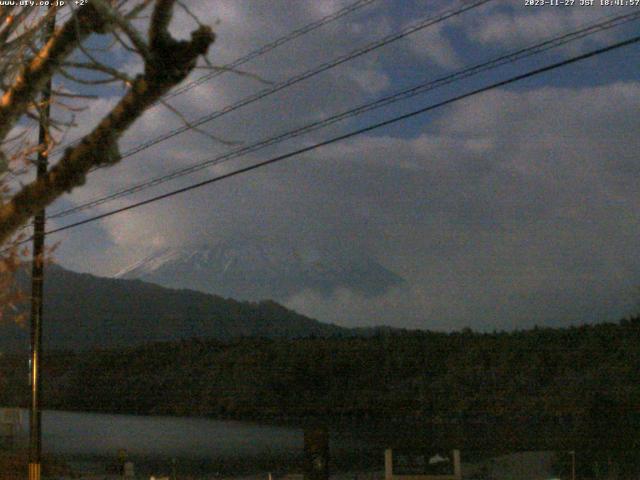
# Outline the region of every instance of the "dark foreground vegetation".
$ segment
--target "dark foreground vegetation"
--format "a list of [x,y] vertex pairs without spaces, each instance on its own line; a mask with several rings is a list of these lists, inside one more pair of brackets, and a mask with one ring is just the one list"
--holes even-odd
[[[28,468],[28,455],[26,451],[8,451],[0,450],[0,480],[23,480],[27,478]],[[42,461],[42,475],[46,477],[56,477],[70,475],[72,472],[70,468],[62,462],[49,456],[45,455]]]
[[[363,432],[382,445],[411,441],[445,442],[462,446],[468,451],[546,449],[575,450],[590,461],[580,467],[586,475],[603,465],[614,465],[624,476],[637,469],[640,434],[640,317],[613,323],[559,329],[539,328],[521,332],[481,334],[468,331],[449,333],[385,331],[368,338],[309,338],[294,340],[245,339],[229,342],[197,340],[152,344],[138,348],[77,353],[54,353],[45,358],[44,397],[47,408],[135,414],[191,415],[290,423],[323,422]],[[0,361],[0,404],[27,405],[26,357],[4,356]]]

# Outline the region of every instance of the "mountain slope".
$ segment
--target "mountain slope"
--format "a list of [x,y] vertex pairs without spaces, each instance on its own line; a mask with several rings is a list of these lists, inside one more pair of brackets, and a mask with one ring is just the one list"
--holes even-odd
[[[53,265],[46,268],[45,283],[44,326],[44,344],[46,349],[82,349],[137,345],[141,343],[197,337],[226,340],[243,336],[252,336],[274,338],[291,338],[309,336],[327,336],[343,334],[349,330],[333,325],[325,324],[298,314],[272,301],[256,303],[242,302],[189,290],[173,290],[136,280],[111,279],[76,273]],[[28,329],[12,325],[0,325],[0,351],[28,350]],[[26,277],[21,282],[26,285]]]
[[166,248],[127,267],[117,274],[116,278],[136,278],[172,288],[186,288],[246,300],[259,300],[267,298],[283,301],[307,289],[327,296],[339,288],[346,288],[365,296],[376,296],[403,282],[402,278],[365,255],[344,255],[325,249],[313,248],[297,249],[278,243],[251,238],[243,240],[227,241],[211,247],[191,248]]

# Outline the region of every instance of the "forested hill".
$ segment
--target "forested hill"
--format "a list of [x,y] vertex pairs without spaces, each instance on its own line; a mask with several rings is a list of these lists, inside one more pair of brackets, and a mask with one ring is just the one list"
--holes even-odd
[[[481,334],[476,333],[384,332],[369,338],[320,338],[268,340],[245,339],[228,342],[196,340],[153,344],[140,348],[49,355],[45,360],[45,401],[49,408],[149,414],[202,415],[229,418],[278,419],[302,417],[412,419],[419,422],[495,423],[503,420],[527,429],[544,424],[570,428],[580,418],[601,407],[622,416],[636,414],[640,389],[640,317],[613,324],[603,324],[561,329],[538,329],[509,333]],[[0,404],[26,403],[26,361],[6,356],[2,358]]]
[[[288,309],[272,301],[252,302],[241,302],[195,291],[170,289],[137,280],[111,279],[73,272],[55,265],[47,266],[45,282],[44,325],[44,347],[49,350],[71,349],[76,350],[133,346],[155,341],[168,341],[200,337],[224,340],[245,336],[259,336],[273,338],[293,338],[312,335],[323,336],[343,334],[347,329],[313,320]],[[5,322],[0,324],[0,352],[29,351],[29,330],[25,327]],[[25,292],[29,290],[26,274],[22,280]]]

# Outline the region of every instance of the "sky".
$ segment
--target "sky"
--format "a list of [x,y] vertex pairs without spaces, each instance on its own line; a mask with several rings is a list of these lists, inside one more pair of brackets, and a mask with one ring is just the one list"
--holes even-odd
[[[509,330],[543,326],[566,326],[599,321],[615,321],[639,309],[640,255],[636,245],[640,230],[640,131],[640,47],[636,44],[555,71],[471,97],[420,116],[321,148],[270,166],[55,235],[57,261],[70,269],[107,276],[164,247],[208,244],[260,235],[298,247],[310,245],[368,255],[406,280],[373,299],[343,288],[327,296],[306,290],[285,301],[285,305],[314,318],[347,326],[385,325],[436,330]],[[247,145],[431,79],[435,79],[611,16],[640,11],[640,7],[564,6],[525,6],[525,0],[494,0],[331,69],[204,125],[201,129],[227,143],[192,130],[125,159],[119,165],[91,173],[88,182],[47,210],[52,213],[235,149],[229,142]],[[470,2],[377,0],[369,5],[242,65],[243,73],[226,73],[168,101],[186,118],[195,119],[284,80],[396,32],[431,15]],[[48,222],[53,228],[168,191],[410,111],[634,35],[639,20],[496,69],[237,159],[71,216]],[[220,66],[351,3],[346,0],[202,0],[187,2],[198,21],[213,26],[218,38],[209,53],[210,62]],[[121,141],[122,152],[181,125],[181,119],[161,105],[146,112]],[[122,93],[107,89],[78,116],[78,129],[67,134],[72,139],[95,124]],[[171,26],[174,35],[184,37],[198,25],[180,8]],[[140,65],[134,57],[114,56],[119,68],[135,73]],[[187,81],[209,72],[198,68]]]

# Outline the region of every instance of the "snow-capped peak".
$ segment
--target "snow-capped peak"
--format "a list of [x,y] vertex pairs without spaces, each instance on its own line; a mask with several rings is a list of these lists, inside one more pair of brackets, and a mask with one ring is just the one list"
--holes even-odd
[[122,269],[115,274],[113,278],[129,278],[131,273],[135,273],[135,277],[142,275],[151,273],[157,270],[166,264],[178,258],[181,254],[180,249],[170,248],[164,248]]
[[340,287],[349,288],[367,295],[376,295],[403,280],[370,258],[362,255],[350,256],[325,249],[308,246],[298,249],[284,243],[254,239],[245,239],[241,241],[230,240],[211,246],[165,248],[136,262],[117,273],[116,278],[138,278],[172,288],[188,288],[241,299],[259,300],[267,298],[283,300],[306,289],[328,294]]

